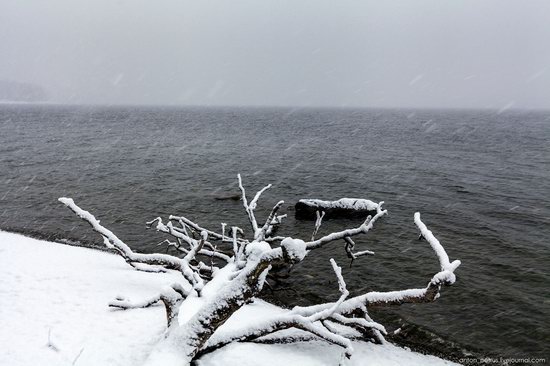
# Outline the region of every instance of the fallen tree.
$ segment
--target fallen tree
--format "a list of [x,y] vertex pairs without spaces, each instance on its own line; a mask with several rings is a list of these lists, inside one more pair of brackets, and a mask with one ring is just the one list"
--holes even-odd
[[[385,327],[369,317],[369,307],[429,302],[438,299],[442,285],[449,285],[455,282],[455,270],[460,264],[460,260],[450,261],[443,247],[422,221],[418,212],[413,217],[422,237],[431,245],[439,260],[440,269],[429,281],[426,287],[386,292],[370,292],[350,298],[340,267],[330,258],[330,263],[338,281],[340,296],[335,302],[295,308],[267,316],[249,326],[220,329],[239,309],[253,302],[266,282],[266,278],[272,267],[289,266],[302,261],[321,247],[340,241],[349,258],[353,259],[374,253],[368,250],[355,251],[354,237],[368,233],[377,221],[387,214],[382,201],[376,205],[376,212],[357,227],[315,238],[322,223],[324,214],[319,212],[310,241],[274,235],[285,216],[277,214],[284,203],[280,200],[273,208],[265,221],[259,223],[254,212],[263,192],[272,186],[265,186],[249,202],[239,174],[238,178],[242,202],[251,227],[251,234],[247,239],[243,229],[222,223],[220,232],[209,230],[183,216],[170,216],[166,223],[159,217],[146,224],[172,238],[161,243],[175,247],[182,256],[136,253],[112,232],[103,226],[93,215],[77,206],[71,198],[58,199],[102,236],[105,246],[116,252],[133,268],[140,271],[157,272],[176,271],[181,273],[181,281],[163,289],[154,297],[135,302],[122,298],[114,299],[109,306],[119,309],[145,308],[161,303],[165,306],[167,318],[166,335],[149,357],[149,364],[173,364],[186,365],[206,354],[233,342],[285,342],[321,339],[343,348],[342,363],[354,353],[350,339],[357,337],[377,343],[384,343]],[[288,329],[299,330],[299,334],[288,335]]]

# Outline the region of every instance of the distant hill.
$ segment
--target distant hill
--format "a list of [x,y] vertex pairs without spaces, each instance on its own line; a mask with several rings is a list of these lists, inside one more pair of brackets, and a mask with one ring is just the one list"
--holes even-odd
[[48,100],[48,96],[45,90],[41,86],[33,84],[28,83],[24,83],[7,80],[0,80],[0,101],[17,102],[40,102]]

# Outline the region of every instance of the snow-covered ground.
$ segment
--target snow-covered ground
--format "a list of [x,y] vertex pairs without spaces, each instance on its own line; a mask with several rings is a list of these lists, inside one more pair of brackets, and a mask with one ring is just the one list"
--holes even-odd
[[[42,241],[10,233],[0,232],[0,365],[16,366],[21,365],[118,365],[131,366],[141,364],[161,337],[165,328],[165,312],[163,306],[123,311],[109,309],[107,303],[119,295],[137,300],[157,295],[162,286],[170,284],[179,277],[174,273],[161,274],[138,272],[127,265],[121,257],[95,250]],[[245,343],[231,345],[203,357],[199,364],[205,366],[219,365],[230,366],[265,365],[305,366],[312,365],[338,365],[342,349],[326,343],[316,342],[265,345]],[[355,353],[347,365],[453,365],[453,363],[431,356],[422,355],[388,344],[383,346],[360,342],[353,342]],[[253,321],[262,315],[269,305],[260,301],[247,307],[245,312],[239,315],[239,322]]]

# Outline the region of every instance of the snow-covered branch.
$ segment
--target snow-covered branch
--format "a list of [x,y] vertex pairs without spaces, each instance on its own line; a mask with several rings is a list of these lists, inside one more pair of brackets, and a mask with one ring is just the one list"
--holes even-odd
[[[420,219],[420,214],[415,214],[414,221],[424,239],[431,245],[439,261],[440,271],[434,274],[425,288],[408,289],[384,292],[371,291],[351,298],[341,269],[334,260],[330,261],[338,282],[340,296],[337,301],[279,311],[256,321],[251,325],[239,327],[222,327],[239,310],[258,299],[272,269],[276,267],[290,269],[294,264],[305,261],[316,249],[338,240],[343,240],[345,253],[351,259],[374,254],[371,250],[355,251],[357,237],[369,232],[380,218],[388,213],[380,203],[359,199],[344,199],[336,201],[308,200],[300,204],[317,208],[315,225],[310,241],[283,236],[273,236],[286,215],[278,215],[285,201],[278,201],[260,227],[254,212],[262,195],[271,185],[265,186],[248,202],[242,180],[238,174],[238,183],[245,211],[252,228],[252,234],[247,240],[241,228],[222,223],[220,232],[207,229],[181,215],[171,215],[166,224],[158,217],[146,225],[171,236],[171,240],[166,239],[158,244],[176,248],[181,257],[164,254],[146,254],[136,253],[113,233],[101,225],[93,215],[77,206],[71,198],[58,199],[100,234],[106,246],[120,255],[134,268],[149,272],[178,271],[181,275],[181,282],[170,285],[151,298],[139,301],[117,298],[108,305],[113,308],[124,309],[147,308],[163,302],[167,312],[168,328],[165,339],[161,341],[150,356],[149,361],[154,365],[166,351],[178,356],[181,365],[187,365],[202,355],[234,342],[270,342],[282,340],[286,342],[311,339],[321,339],[344,348],[344,357],[351,357],[353,350],[351,339],[358,337],[378,343],[384,342],[385,328],[370,317],[368,308],[407,303],[431,302],[439,298],[441,287],[456,282],[455,271],[461,263],[457,260],[451,262],[443,246]],[[349,207],[357,211],[372,212],[360,226],[328,234],[318,239],[315,238],[322,224],[325,209],[343,210]],[[184,309],[178,318],[179,309]]]
[[347,358],[351,357],[353,350],[351,343],[348,339],[324,327],[319,323],[325,320],[331,318],[349,294],[344,280],[341,273],[341,268],[337,266],[335,261],[331,258],[330,262],[336,275],[341,295],[338,301],[328,308],[307,316],[304,316],[291,310],[284,314],[263,320],[250,327],[239,329],[226,333],[214,337],[206,343],[199,353],[200,355],[211,352],[228,344],[234,342],[253,341],[270,334],[286,329],[293,328],[310,333],[320,338],[329,342],[343,347]]
[[322,223],[323,217],[325,216],[325,212],[323,210],[320,214],[320,211],[316,211],[316,220],[313,232],[311,237],[311,241],[315,241],[315,237]]
[[71,198],[63,198],[59,198],[59,201],[69,208],[78,216],[92,226],[93,230],[97,232],[103,237],[106,247],[114,250],[120,254],[129,264],[133,265],[137,263],[156,266],[162,266],[168,269],[181,270],[182,266],[181,261],[179,258],[164,254],[143,254],[134,252],[112,232],[101,225],[99,221],[90,213],[77,206]]
[[348,236],[349,237],[344,237],[345,245],[345,250],[347,255],[351,260],[351,264],[349,265],[353,264],[353,261],[358,258],[362,256],[368,255],[372,255],[376,254],[373,251],[367,250],[356,252],[353,251],[355,247],[355,242]]
[[[443,247],[427,227],[420,219],[420,213],[415,213],[415,223],[419,228],[423,236],[425,236],[436,253],[440,263],[441,271],[436,273],[431,279],[425,288],[408,289],[396,291],[380,292],[375,291],[354,297],[343,302],[338,308],[340,314],[351,314],[366,311],[368,307],[395,305],[407,303],[423,303],[435,301],[440,295],[441,285],[452,285],[456,279],[454,272],[460,264],[460,260],[456,260],[451,263]],[[299,307],[294,310],[305,316],[311,314],[330,308],[334,304],[323,304],[302,308]]]
[[366,220],[359,227],[329,234],[319,239],[308,242],[306,244],[308,250],[319,248],[333,241],[343,239],[345,238],[368,233],[373,227],[375,222],[381,217],[387,214],[387,210],[382,210],[382,204],[385,202],[381,202],[376,206],[377,214],[373,217],[368,216]]
[[254,210],[256,209],[258,201],[262,193],[266,191],[267,189],[271,188],[271,184],[266,186],[256,193],[249,205],[246,197],[246,192],[244,187],[242,183],[241,175],[238,173],[238,181],[242,196],[243,206],[247,214],[252,228],[255,240],[258,239],[261,234],[259,230],[256,218],[254,214]]
[[285,215],[277,216],[277,213],[284,203],[284,201],[279,201],[273,208],[261,229],[257,240],[264,240],[269,235],[273,233],[273,228],[281,223],[282,218],[287,216]]
[[[209,239],[217,240],[221,240],[223,242],[230,243],[233,241],[229,237],[225,236],[225,231],[224,227],[228,224],[222,223],[222,233],[217,233],[211,230],[204,228],[192,221],[183,216],[178,216],[170,215],[168,219],[178,221],[181,225],[186,225],[193,229],[197,232],[203,232],[203,231],[207,233]],[[246,240],[237,239],[242,242],[249,242]]]
[[189,292],[182,287],[180,283],[173,283],[171,286],[164,288],[160,294],[149,299],[135,302],[120,297],[108,303],[110,307],[124,310],[140,308],[146,308],[154,305],[159,302],[163,303],[166,309],[167,319],[167,326],[170,327],[171,323],[178,315],[180,303],[189,295]]
[[438,240],[420,219],[420,213],[416,212],[414,216],[414,221],[416,225],[419,229],[421,233],[421,237],[425,239],[430,244],[432,248],[435,252],[439,260],[441,271],[440,273],[436,275],[439,278],[436,280],[443,280],[451,284],[455,282],[456,278],[454,272],[461,264],[460,260],[456,260],[451,263],[447,254],[445,250]]
[[[173,226],[171,222],[169,222],[165,225],[160,217],[159,217],[147,223],[148,228],[154,226],[157,231],[170,234],[176,238],[180,242],[188,243],[189,249],[183,248],[178,244],[168,241],[168,244],[185,253],[187,259],[192,259],[198,255],[202,255],[219,259],[228,262],[232,259],[227,255],[219,251],[215,250],[215,247],[211,243],[206,240],[209,232],[206,230],[201,230],[202,242],[200,245],[201,241],[193,238],[181,230]],[[213,250],[206,249],[204,248],[210,248]],[[201,248],[198,248],[199,244]]]

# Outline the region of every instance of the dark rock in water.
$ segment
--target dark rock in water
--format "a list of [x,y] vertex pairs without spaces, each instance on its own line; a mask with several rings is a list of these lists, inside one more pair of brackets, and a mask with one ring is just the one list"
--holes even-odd
[[378,204],[369,200],[363,199],[343,198],[336,201],[326,201],[315,199],[303,199],[297,202],[295,206],[295,216],[297,219],[312,220],[316,220],[316,211],[321,211],[325,212],[324,219],[335,218],[365,218],[369,215],[375,215],[377,210]]
[[240,194],[234,194],[234,195],[216,196],[213,198],[216,200],[232,200],[236,201],[240,200],[241,196]]

